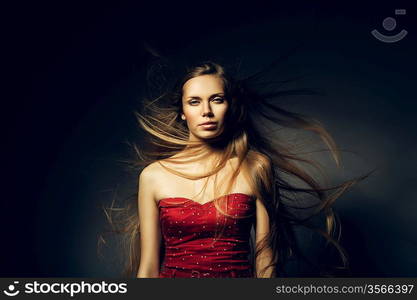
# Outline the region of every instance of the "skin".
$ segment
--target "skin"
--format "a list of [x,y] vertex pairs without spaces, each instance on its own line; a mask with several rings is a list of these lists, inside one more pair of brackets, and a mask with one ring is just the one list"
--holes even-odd
[[[160,266],[159,255],[161,243],[163,243],[160,229],[158,203],[159,199],[175,196],[189,198],[193,197],[192,192],[195,188],[196,182],[188,179],[177,176],[167,171],[158,163],[152,163],[143,169],[139,177],[138,204],[141,250],[140,263],[136,278],[158,278]],[[189,139],[202,141],[220,135],[224,127],[225,115],[229,106],[228,102],[224,97],[224,92],[222,82],[218,77],[211,75],[202,75],[189,80],[183,85],[182,113],[181,118],[186,121],[189,131]],[[269,219],[266,208],[260,199],[256,199],[256,210],[255,237],[256,243],[269,232]],[[239,175],[232,192],[239,192],[251,195],[252,191],[248,189],[248,184],[243,176]],[[256,276],[261,277],[257,271],[268,263],[271,253],[269,249],[256,258],[255,267]],[[229,165],[222,170],[220,176],[229,177],[238,160],[232,158]],[[208,121],[217,122],[217,127],[207,130],[198,125]],[[181,171],[191,172],[197,168],[204,167],[201,163],[197,165],[185,165]],[[207,193],[202,196],[206,198],[198,201],[202,204],[212,200],[213,196]],[[262,277],[270,277],[271,269]],[[173,184],[160,184],[168,182]]]
[[[218,136],[222,131],[224,127],[224,123],[225,115],[229,105],[224,95],[223,82],[219,77],[212,75],[203,75],[191,79],[186,82],[183,87],[182,107],[183,113],[181,114],[181,118],[186,121],[190,133],[189,138],[192,141],[202,140]],[[203,122],[217,122],[216,126],[213,128],[205,128],[199,124],[205,123]]]

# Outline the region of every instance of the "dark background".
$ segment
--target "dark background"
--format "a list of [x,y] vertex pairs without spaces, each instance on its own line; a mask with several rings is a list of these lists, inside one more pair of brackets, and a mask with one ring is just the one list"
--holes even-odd
[[[303,44],[300,51],[285,61],[280,70],[281,78],[307,72],[311,76],[296,85],[321,88],[327,96],[317,99],[299,98],[287,103],[289,107],[321,119],[341,147],[350,151],[344,154],[344,168],[341,174],[330,160],[325,163],[334,182],[362,174],[377,166],[379,171],[337,200],[336,209],[342,221],[343,231],[342,244],[350,255],[352,275],[359,277],[373,276],[378,277],[417,276],[417,242],[416,143],[415,116],[417,112],[415,90],[416,82],[416,6],[413,2],[362,3],[288,2],[275,1],[271,4],[238,4],[234,6],[211,2],[182,4],[150,2],[146,3],[104,5],[70,2],[40,3],[20,2],[2,9],[4,91],[2,100],[3,158],[1,273],[2,277],[49,277],[60,276],[93,277],[118,276],[121,266],[114,260],[98,260],[96,250],[97,238],[105,222],[100,206],[109,202],[116,191],[126,196],[135,190],[136,176],[126,172],[117,161],[129,155],[124,141],[137,139],[137,126],[132,112],[137,106],[144,84],[144,68],[150,57],[143,47],[145,41],[166,56],[178,61],[206,58],[241,64],[242,72],[251,72],[273,60],[295,45]],[[395,34],[405,28],[409,34],[401,41],[391,44],[378,41],[370,33],[374,28],[385,34]],[[380,25],[385,17],[395,17],[398,27],[390,33]],[[294,277],[311,274],[306,267],[300,266],[292,270]],[[395,8],[407,9],[407,16],[394,16]],[[106,256],[117,256],[117,249],[109,248]],[[304,243],[307,250],[315,243],[305,238]]]

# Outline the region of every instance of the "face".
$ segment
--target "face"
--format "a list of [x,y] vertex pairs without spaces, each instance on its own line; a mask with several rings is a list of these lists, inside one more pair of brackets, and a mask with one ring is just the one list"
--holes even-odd
[[190,140],[202,140],[212,138],[217,136],[223,131],[224,127],[225,115],[228,108],[228,103],[225,98],[223,83],[221,79],[214,75],[201,75],[188,80],[183,86],[183,91],[182,104],[183,112],[181,118],[186,121],[190,134]]

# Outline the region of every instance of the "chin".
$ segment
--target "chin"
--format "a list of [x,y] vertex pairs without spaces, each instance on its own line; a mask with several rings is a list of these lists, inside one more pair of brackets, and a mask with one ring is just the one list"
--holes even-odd
[[211,140],[217,138],[221,135],[222,131],[210,131],[212,132],[207,132],[203,134],[198,135],[198,139],[199,138],[203,140]]
[[215,138],[220,135],[217,133],[214,134],[207,134],[198,136],[198,138],[199,138],[203,140],[208,140],[210,139]]
[[223,130],[223,128],[219,128],[221,129],[210,131],[203,131],[195,132],[194,135],[199,139],[204,141],[205,140],[209,141],[218,137],[222,134]]

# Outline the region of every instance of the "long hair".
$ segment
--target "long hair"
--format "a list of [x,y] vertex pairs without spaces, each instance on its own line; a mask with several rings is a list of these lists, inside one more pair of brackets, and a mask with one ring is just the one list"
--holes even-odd
[[[240,173],[244,175],[254,194],[265,206],[268,213],[270,231],[262,240],[256,243],[251,260],[252,265],[263,251],[270,248],[272,255],[270,264],[256,273],[263,274],[272,266],[273,270],[271,277],[284,276],[286,263],[292,258],[299,257],[314,265],[302,252],[295,236],[294,226],[303,226],[319,233],[327,242],[336,248],[341,258],[342,264],[336,268],[349,269],[346,250],[340,245],[340,227],[336,233],[337,217],[332,207],[336,199],[357,182],[367,177],[372,172],[331,187],[325,187],[300,164],[304,163],[323,173],[323,169],[316,161],[303,157],[292,143],[278,136],[277,131],[288,128],[315,133],[328,146],[324,151],[329,151],[336,164],[340,167],[340,151],[330,134],[319,121],[304,115],[286,110],[276,104],[273,100],[292,95],[314,95],[315,91],[304,89],[280,89],[267,91],[266,85],[281,86],[287,82],[261,82],[261,78],[268,70],[275,67],[279,59],[268,67],[252,75],[241,78],[232,75],[224,66],[209,60],[185,69],[185,74],[170,87],[155,97],[143,99],[140,110],[134,113],[147,138],[140,145],[130,144],[134,152],[135,158],[127,162],[136,171],[152,163],[158,163],[168,171],[179,176],[193,180],[205,178],[214,178],[214,202],[218,216],[235,217],[228,214],[227,203],[222,195],[228,195]],[[225,99],[229,102],[224,129],[220,135],[204,142],[212,147],[204,147],[202,142],[189,141],[189,133],[185,121],[181,119],[183,84],[190,79],[202,75],[214,75],[221,79],[224,87]],[[139,267],[140,255],[140,230],[137,207],[137,198],[132,196],[125,209],[105,208],[106,215],[114,231],[124,234],[127,250],[127,256],[124,274],[128,276],[135,275]],[[195,161],[207,157],[209,149],[215,149],[217,154],[209,171],[195,175],[180,171],[161,163],[181,164]],[[231,159],[236,159],[236,168],[227,182],[217,182],[217,175]],[[334,270],[321,266],[316,266],[318,274],[325,276],[332,276]],[[320,215],[325,217],[323,226],[314,226],[314,217]],[[307,196],[313,198],[314,202],[302,200]],[[164,254],[161,248],[161,259]]]

